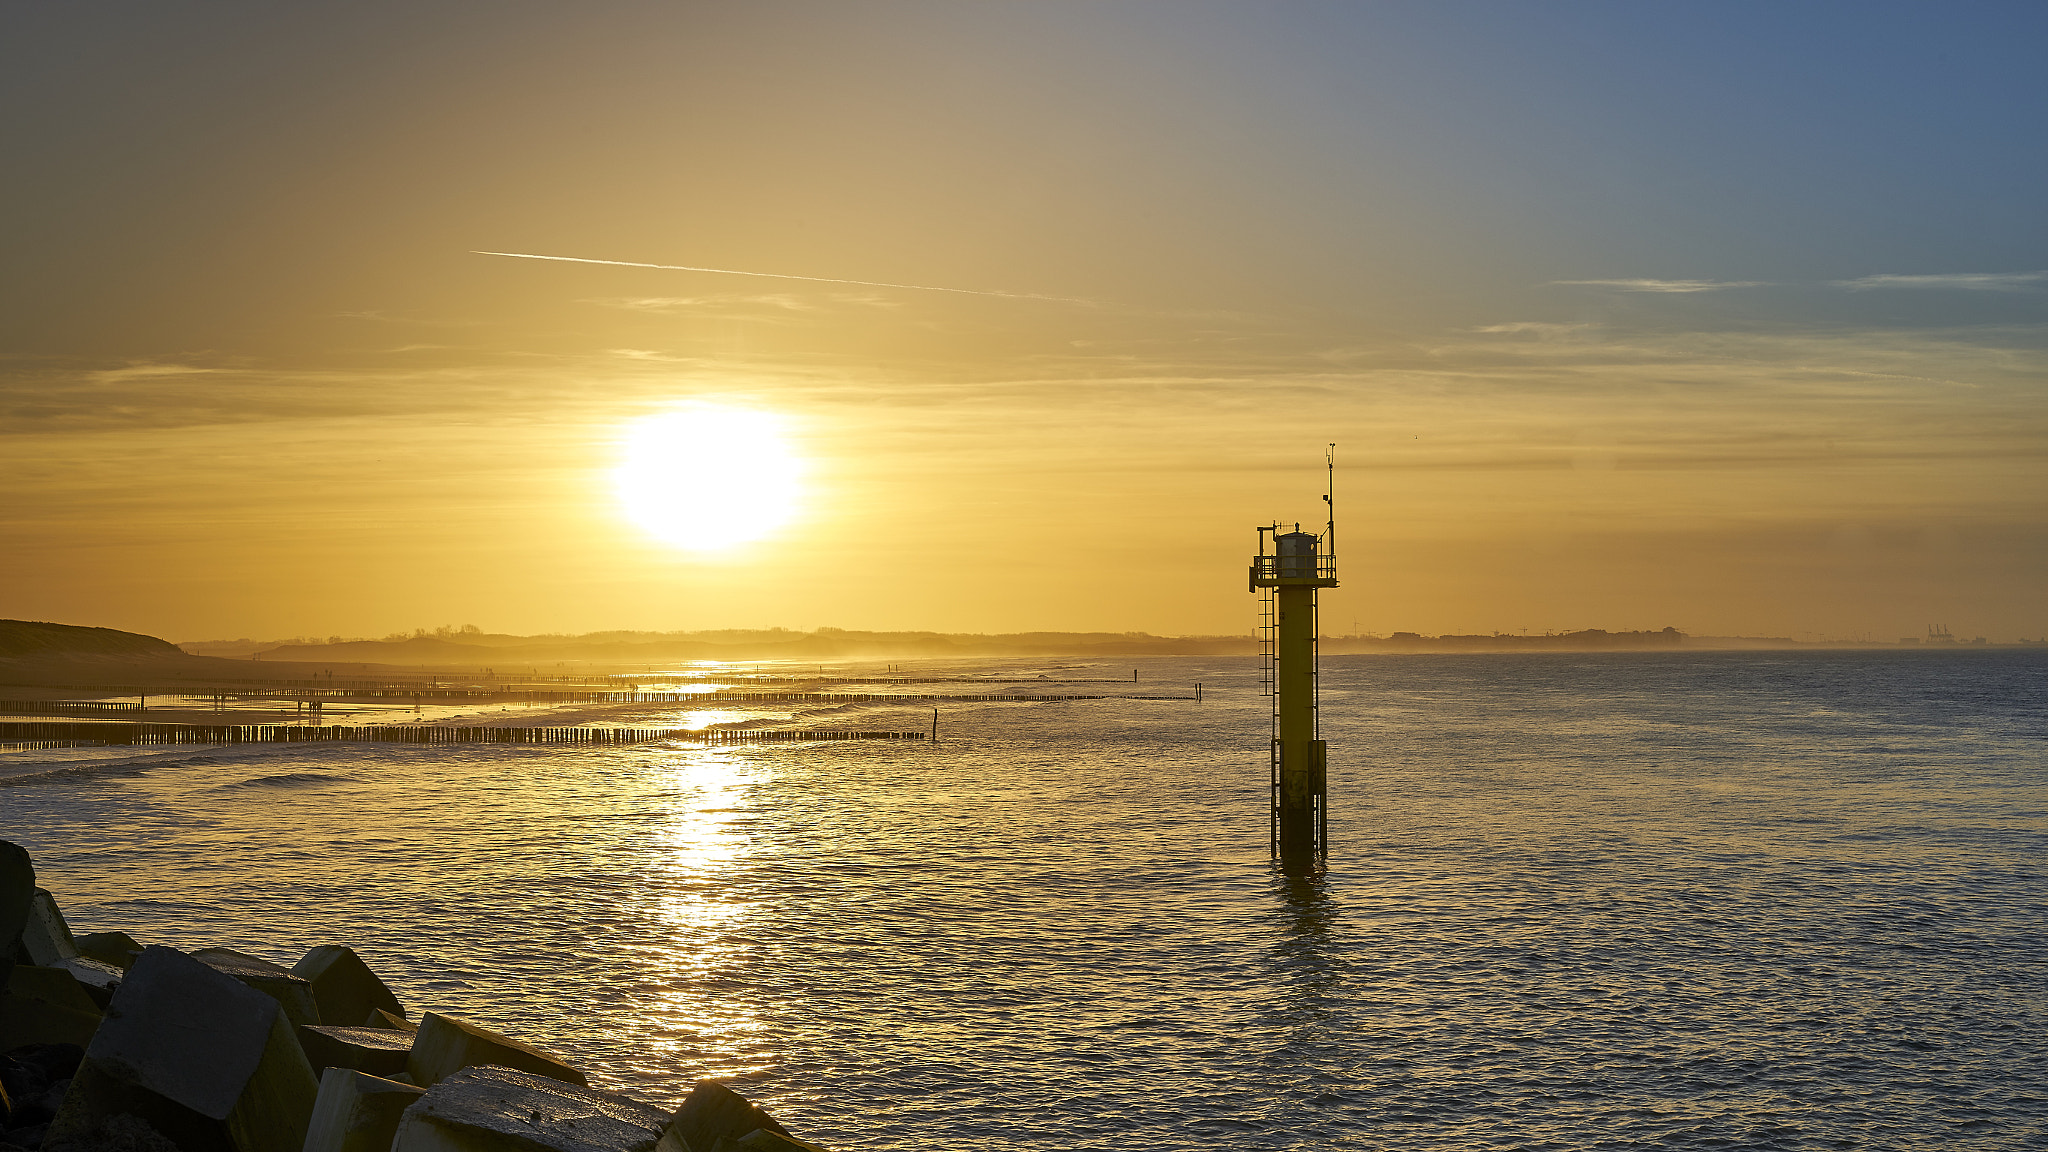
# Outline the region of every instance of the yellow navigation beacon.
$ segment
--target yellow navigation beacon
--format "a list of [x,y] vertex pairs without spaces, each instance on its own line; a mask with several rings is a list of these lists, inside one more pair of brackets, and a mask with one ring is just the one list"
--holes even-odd
[[1250,589],[1261,593],[1259,631],[1263,692],[1271,698],[1271,842],[1273,855],[1285,866],[1310,866],[1321,860],[1327,849],[1327,757],[1319,726],[1317,589],[1337,587],[1334,514],[1334,443],[1326,453],[1326,530],[1322,535],[1302,530],[1298,522],[1287,532],[1280,523],[1258,527],[1259,549],[1250,566]]

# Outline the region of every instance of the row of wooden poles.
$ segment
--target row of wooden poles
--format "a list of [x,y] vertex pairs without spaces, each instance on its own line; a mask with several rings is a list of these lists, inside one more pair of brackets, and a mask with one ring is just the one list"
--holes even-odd
[[[255,688],[174,687],[165,682],[149,686],[130,684],[43,684],[39,687],[113,695],[176,694],[203,695],[268,695],[282,689],[355,695],[518,696],[537,696],[544,699],[568,698],[584,695],[567,689],[522,688],[517,685],[541,682],[528,678],[502,678],[502,686],[446,683],[448,676],[420,681],[313,678],[309,679],[208,678],[197,683],[208,685],[263,685]],[[1072,679],[965,677],[874,677],[736,673],[683,677],[657,674],[638,678],[621,676],[557,681],[582,685],[587,689],[603,691],[618,683],[661,683],[722,682],[838,684],[1026,683],[1043,684],[1117,684],[1134,682],[1126,679]]]
[[249,725],[216,725],[37,722],[0,722],[0,743],[77,742],[103,744],[214,744],[268,742],[331,742],[577,744],[613,744],[681,740],[710,744],[737,744],[855,740],[924,740],[926,732],[815,730],[589,728],[577,727],[502,727]]
[[[932,694],[720,691],[701,693],[615,692],[555,693],[354,692],[281,695],[277,694],[234,693],[235,700],[270,698],[297,701],[345,696],[355,698],[398,698],[418,701],[478,697],[499,701],[525,701],[534,703],[685,704],[712,702],[855,703],[1010,702],[1055,702],[1115,699],[1156,700],[1200,700],[1199,684],[1193,696],[1132,695]],[[94,714],[139,711],[143,703],[63,700],[0,700],[0,711],[21,714]],[[193,698],[208,702],[230,694],[192,694]],[[159,707],[179,707],[168,703]]]

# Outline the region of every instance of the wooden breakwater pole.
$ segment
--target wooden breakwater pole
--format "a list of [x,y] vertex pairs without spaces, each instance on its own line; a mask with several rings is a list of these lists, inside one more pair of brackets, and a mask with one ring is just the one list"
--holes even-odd
[[1287,868],[1313,867],[1327,853],[1327,744],[1320,738],[1319,715],[1317,591],[1336,587],[1333,454],[1325,454],[1331,487],[1323,498],[1330,511],[1324,535],[1302,531],[1298,523],[1288,532],[1279,523],[1258,527],[1259,549],[1250,569],[1250,590],[1261,594],[1259,632],[1262,661],[1262,691],[1271,699],[1269,768],[1271,789],[1270,836],[1273,857]]

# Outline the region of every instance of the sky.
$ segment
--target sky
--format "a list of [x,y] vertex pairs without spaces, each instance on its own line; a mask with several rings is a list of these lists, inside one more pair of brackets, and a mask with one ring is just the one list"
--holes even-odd
[[1936,625],[2000,640],[2048,633],[2048,8],[2035,3],[1271,2],[701,3],[10,3],[0,4],[6,154],[0,343],[0,614],[172,636],[371,635],[449,623],[513,632],[749,627],[1247,633],[1255,617],[1243,575],[1259,524],[1321,521],[1325,446],[1335,443],[1340,588],[1324,595],[1326,633],[1675,628],[1698,634],[1897,639]]

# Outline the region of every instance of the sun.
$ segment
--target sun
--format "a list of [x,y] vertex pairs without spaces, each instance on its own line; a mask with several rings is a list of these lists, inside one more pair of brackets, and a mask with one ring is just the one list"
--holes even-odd
[[783,434],[781,421],[769,413],[710,405],[697,405],[637,421],[625,432],[623,461],[611,476],[625,514],[649,534],[673,546],[692,551],[717,551],[763,538],[786,524],[795,514],[801,492],[802,462],[793,454]]

